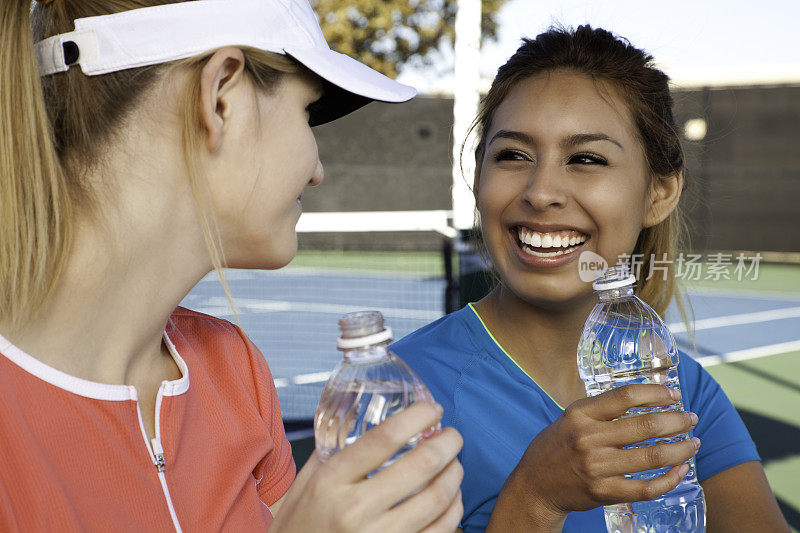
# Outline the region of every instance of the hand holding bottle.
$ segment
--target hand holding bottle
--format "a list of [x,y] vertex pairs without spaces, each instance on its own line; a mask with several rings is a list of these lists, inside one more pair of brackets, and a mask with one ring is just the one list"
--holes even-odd
[[[629,409],[642,406],[666,407],[680,400],[679,392],[660,385],[626,385],[596,396],[579,400],[571,404],[557,420],[545,429],[533,440],[501,491],[492,517],[518,513],[522,506],[527,516],[520,518],[520,524],[559,531],[568,513],[624,501],[636,501],[652,499],[674,488],[686,473],[687,467],[684,463],[696,453],[698,441],[692,439],[671,443],[659,444],[646,448],[624,448],[647,439],[669,436],[689,431],[698,422],[692,414],[680,411],[655,413],[620,419]],[[671,467],[666,474],[648,481],[626,478],[624,474],[663,467]]]
[[287,493],[270,530],[278,533],[307,531],[346,532],[377,531],[382,533],[423,531],[452,533],[458,525],[463,511],[459,488],[463,471],[456,457],[463,442],[457,431],[447,428],[424,441],[372,477],[366,477],[385,463],[414,436],[439,423],[442,412],[438,404],[419,402],[392,416],[323,463],[316,454],[312,455]]

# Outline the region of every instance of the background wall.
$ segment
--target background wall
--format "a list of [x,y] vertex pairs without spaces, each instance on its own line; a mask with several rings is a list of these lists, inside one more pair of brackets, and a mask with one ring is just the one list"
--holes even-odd
[[[707,133],[703,141],[685,141],[689,186],[685,197],[691,232],[691,247],[696,250],[736,250],[800,252],[800,226],[800,148],[800,86],[751,87],[675,90],[675,118],[681,129],[688,119],[701,118],[707,122]],[[326,177],[323,187],[303,193],[305,211],[374,211],[450,209],[452,99],[443,97],[419,97],[403,105],[373,103],[342,120],[317,128],[317,138]],[[346,235],[304,234],[300,237],[301,249],[330,249],[433,250],[441,248],[441,237],[435,234],[387,234],[386,239],[376,242],[373,235],[355,233]]]

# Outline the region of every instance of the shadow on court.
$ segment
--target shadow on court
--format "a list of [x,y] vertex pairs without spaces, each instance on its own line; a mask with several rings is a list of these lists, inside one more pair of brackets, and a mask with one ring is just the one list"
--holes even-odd
[[[800,454],[800,428],[790,424],[743,409],[737,409],[740,415],[752,437],[764,464]],[[800,510],[796,509],[784,500],[777,498],[779,507],[790,526],[796,529],[800,529]],[[755,370],[748,366],[733,363],[747,371]],[[773,375],[762,376],[768,379],[775,379]],[[796,391],[798,386],[788,382]]]
[[315,442],[313,434],[313,420],[284,420],[284,428],[292,446],[292,453],[298,472],[314,451],[315,447]]

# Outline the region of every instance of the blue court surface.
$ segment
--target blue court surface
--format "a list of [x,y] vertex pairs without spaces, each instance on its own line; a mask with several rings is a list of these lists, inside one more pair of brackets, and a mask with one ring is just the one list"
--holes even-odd
[[[445,281],[435,276],[413,275],[406,271],[393,273],[293,267],[274,272],[250,271],[228,271],[227,278],[235,298],[241,326],[265,355],[273,374],[287,431],[298,466],[313,452],[313,435],[310,426],[322,388],[341,355],[336,349],[339,317],[348,312],[369,309],[381,310],[397,339],[443,315]],[[697,359],[721,383],[747,425],[757,445],[768,478],[781,509],[794,532],[800,533],[800,346],[800,292],[793,281],[793,293],[779,290],[733,290],[720,287],[692,288],[688,294],[696,333],[692,342],[675,308],[669,310],[666,318],[682,349]],[[216,275],[209,275],[183,300],[186,307],[235,321]]]
[[[311,420],[327,375],[341,357],[335,346],[338,333],[337,318],[348,312],[369,309],[381,310],[397,339],[443,315],[445,281],[441,279],[390,275],[370,272],[324,271],[296,268],[273,272],[253,271],[228,271],[227,278],[236,301],[241,326],[264,354],[273,373],[285,421]],[[800,350],[800,294],[726,292],[722,290],[696,290],[688,294],[696,326],[693,345],[675,309],[670,309],[667,316],[681,348],[707,366],[759,358]],[[186,307],[235,321],[218,279],[213,274],[205,277],[183,302]]]

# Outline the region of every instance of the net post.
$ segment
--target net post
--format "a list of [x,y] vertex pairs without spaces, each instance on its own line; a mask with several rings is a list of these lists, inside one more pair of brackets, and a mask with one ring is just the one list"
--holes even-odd
[[[466,255],[474,254],[474,250],[467,250],[465,237],[473,227],[475,206],[474,197],[466,179],[474,175],[475,163],[473,155],[475,142],[474,133],[468,136],[470,125],[478,110],[480,75],[479,69],[481,28],[481,0],[458,0],[455,24],[455,40],[454,51],[455,59],[453,97],[453,159],[452,176],[453,226],[458,233],[455,237],[455,248],[459,255],[459,274],[448,280],[445,296],[445,305],[448,313],[460,308],[462,299],[460,281],[462,265],[470,262],[471,258]],[[452,257],[449,264],[445,262],[446,272],[452,268]],[[461,154],[462,145],[467,156],[462,161]]]
[[[467,136],[471,122],[478,110],[480,75],[479,68],[481,28],[481,0],[458,0],[458,5],[455,23],[455,56],[453,98],[453,162],[452,173],[453,223],[456,230],[469,229],[473,226],[474,199],[467,181],[474,173],[474,157],[470,157],[474,146],[474,135]],[[462,162],[461,155],[462,145],[468,155]]]
[[443,260],[445,280],[446,281],[444,303],[444,313],[448,314],[459,309],[459,280],[458,276],[454,274],[453,259],[454,247],[453,238],[444,237],[442,246]]

